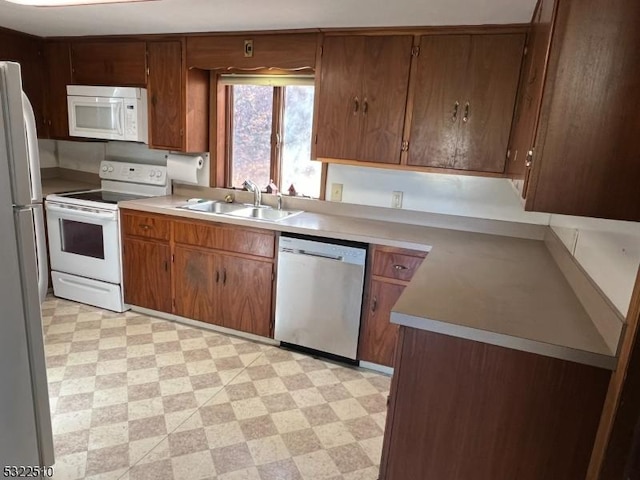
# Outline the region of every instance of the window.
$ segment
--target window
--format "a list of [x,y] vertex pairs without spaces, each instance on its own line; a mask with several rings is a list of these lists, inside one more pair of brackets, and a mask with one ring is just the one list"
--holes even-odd
[[292,184],[298,193],[316,198],[320,196],[322,166],[320,162],[310,160],[314,95],[313,79],[309,77],[284,77],[228,75],[221,77],[221,81],[226,87],[226,109],[227,127],[226,132],[227,176],[227,186],[240,188],[246,179],[250,179],[263,189],[272,181],[285,194]]

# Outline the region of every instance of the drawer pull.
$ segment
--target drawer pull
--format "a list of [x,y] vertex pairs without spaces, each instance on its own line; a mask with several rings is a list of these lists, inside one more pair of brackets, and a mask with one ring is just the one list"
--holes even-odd
[[400,264],[396,264],[392,267],[396,270],[401,271],[408,270],[408,267],[405,266]]
[[377,296],[374,296],[372,303],[371,312],[374,314],[377,308]]
[[144,224],[139,224],[139,227],[145,230],[148,230],[152,228],[150,225]]
[[227,272],[226,269],[223,269],[223,285],[226,285],[227,276]]
[[216,285],[219,281],[220,275],[219,271],[216,271]]

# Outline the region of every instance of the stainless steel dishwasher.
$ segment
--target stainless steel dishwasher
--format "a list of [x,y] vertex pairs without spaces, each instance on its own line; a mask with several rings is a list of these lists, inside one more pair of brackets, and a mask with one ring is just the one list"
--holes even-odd
[[287,344],[298,346],[354,360],[357,352],[366,255],[366,245],[343,242],[338,244],[281,235],[279,242],[278,271],[275,328],[275,339]]

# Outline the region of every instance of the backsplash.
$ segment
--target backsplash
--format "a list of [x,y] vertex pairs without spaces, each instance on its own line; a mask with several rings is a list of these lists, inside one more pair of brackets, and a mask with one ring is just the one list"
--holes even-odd
[[401,171],[333,164],[329,166],[327,178],[327,189],[329,193],[333,182],[343,184],[342,202],[374,206],[391,207],[392,191],[403,191],[402,209],[496,220],[548,225],[550,214],[531,212],[525,212],[509,179]]

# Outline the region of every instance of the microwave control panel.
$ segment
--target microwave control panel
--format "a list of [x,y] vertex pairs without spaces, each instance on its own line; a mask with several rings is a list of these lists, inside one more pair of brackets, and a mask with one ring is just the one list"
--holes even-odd
[[125,101],[124,107],[125,113],[125,138],[130,139],[137,139],[138,133],[137,116],[138,118],[137,106],[135,101]]

